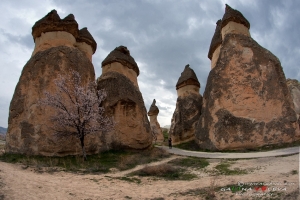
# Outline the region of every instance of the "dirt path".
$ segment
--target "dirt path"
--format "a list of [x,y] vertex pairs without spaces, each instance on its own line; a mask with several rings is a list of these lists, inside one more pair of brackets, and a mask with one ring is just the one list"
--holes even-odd
[[[274,183],[289,185],[279,185],[287,191],[275,191],[274,194],[291,194],[291,199],[299,199],[299,191],[298,187],[299,183],[299,154],[285,157],[280,157],[262,158],[246,160],[238,160],[231,162],[231,169],[239,168],[247,170],[249,174],[227,176],[223,175],[217,176],[212,176],[214,167],[221,162],[221,159],[209,159],[210,165],[203,170],[193,171],[199,178],[189,181],[168,181],[156,178],[134,177],[141,180],[140,184],[117,179],[125,176],[126,174],[144,167],[139,166],[132,170],[120,172],[115,172],[107,174],[95,175],[86,174],[82,175],[78,174],[62,172],[56,172],[52,174],[35,172],[33,168],[23,169],[21,165],[0,162],[0,199],[16,200],[21,199],[80,199],[140,199],[195,199],[205,199],[208,193],[210,187],[215,188],[220,187],[215,194],[217,199],[250,199],[247,195],[254,194],[252,185],[252,191],[244,193],[244,197],[230,191],[221,191],[221,188],[231,184],[235,185],[239,182],[264,182],[268,183],[273,182],[268,187],[270,190],[279,186]],[[155,165],[167,162],[172,159],[177,158],[174,156],[151,165]],[[255,194],[266,195],[267,193],[260,190]]]
[[157,147],[165,150],[172,154],[178,155],[189,156],[205,158],[216,158],[220,159],[225,158],[231,159],[246,158],[260,158],[264,157],[281,156],[289,155],[299,153],[300,149],[300,147],[292,147],[279,149],[268,151],[255,152],[243,153],[229,153],[213,152],[209,152],[191,151],[175,148],[169,149],[169,147],[165,146],[159,146]]

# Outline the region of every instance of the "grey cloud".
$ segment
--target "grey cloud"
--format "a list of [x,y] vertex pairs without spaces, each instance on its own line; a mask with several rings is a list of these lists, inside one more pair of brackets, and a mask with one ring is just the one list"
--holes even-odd
[[[57,12],[62,18],[73,12],[80,28],[87,27],[98,43],[98,48],[93,58],[97,78],[101,75],[101,62],[116,46],[123,45],[127,46],[135,60],[141,63],[140,70],[146,74],[141,73],[138,79],[145,103],[147,111],[154,97],[162,103],[157,105],[162,108],[159,116],[169,116],[169,120],[163,123],[170,123],[172,115],[170,108],[175,108],[177,96],[175,86],[178,79],[186,64],[190,64],[197,76],[201,85],[201,94],[203,94],[210,69],[210,61],[207,57],[208,50],[215,28],[215,22],[223,16],[225,6],[223,2],[227,2],[232,7],[238,10],[247,18],[251,25],[250,31],[255,40],[274,54],[281,60],[286,76],[300,80],[300,73],[298,68],[300,48],[299,29],[298,23],[300,2],[296,0],[248,1],[225,0],[213,1],[200,1],[196,0],[182,1],[119,1],[115,0],[93,1],[68,0],[64,1],[54,0],[47,4],[55,6],[44,13],[41,17],[47,14],[51,9],[58,8],[65,13]],[[4,36],[15,42],[29,49],[34,49],[31,34],[32,23],[27,29],[28,33],[19,37],[8,35]],[[20,3],[19,7],[24,9],[29,8],[25,3]],[[37,0],[37,8],[45,10],[41,3]],[[278,21],[275,20],[283,20],[283,28],[278,27]],[[173,99],[164,100],[165,95],[170,95]],[[165,81],[164,85],[159,84],[160,80]],[[14,26],[18,26],[18,21],[14,21]],[[9,3],[4,4],[8,6],[13,6]],[[11,18],[16,17],[12,13]],[[0,126],[7,126],[4,124],[0,124]],[[280,15],[276,15],[277,10]]]

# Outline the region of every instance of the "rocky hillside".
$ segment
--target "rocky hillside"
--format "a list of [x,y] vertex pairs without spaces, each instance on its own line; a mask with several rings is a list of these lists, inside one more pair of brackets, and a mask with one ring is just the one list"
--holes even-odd
[[6,134],[7,130],[7,128],[0,127],[0,134]]
[[0,140],[5,140],[6,132],[7,132],[7,128],[0,127]]

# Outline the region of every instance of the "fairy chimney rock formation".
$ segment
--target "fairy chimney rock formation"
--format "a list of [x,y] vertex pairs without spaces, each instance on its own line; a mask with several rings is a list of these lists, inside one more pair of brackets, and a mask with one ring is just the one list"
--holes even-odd
[[149,112],[148,110],[148,115],[150,119],[150,125],[152,132],[153,133],[155,137],[157,142],[162,142],[164,141],[164,137],[158,121],[157,118],[159,111],[158,107],[154,104],[156,104],[156,100],[154,98],[153,102],[150,107]]
[[223,16],[221,24],[221,31],[222,39],[224,39],[227,34],[231,34],[235,33],[238,34],[242,34],[251,38],[249,30],[250,28],[250,24],[246,18],[237,10],[233,9],[228,5],[226,3],[225,13]]
[[139,69],[133,57],[130,56],[130,51],[124,46],[120,46],[118,47],[117,47],[106,57],[102,63],[102,73],[110,72],[112,71],[117,72],[125,76],[138,88],[137,76],[139,75]]
[[214,35],[211,42],[209,51],[208,56],[208,57],[211,61],[211,69],[215,67],[217,59],[218,59],[220,51],[220,47],[222,43],[221,28],[221,26],[222,20],[218,20],[216,24],[217,25],[215,31]]
[[[53,132],[48,128],[52,126],[50,118],[58,112],[51,107],[39,106],[36,103],[41,99],[45,98],[44,92],[47,91],[53,94],[58,92],[54,81],[60,75],[68,74],[72,70],[79,72],[83,85],[95,80],[95,74],[93,65],[91,62],[91,56],[96,50],[96,43],[91,35],[86,29],[78,30],[78,25],[72,13],[63,19],[61,19],[55,10],[53,10],[40,20],[36,22],[32,28],[32,33],[35,44],[35,47],[31,57],[24,67],[10,104],[7,135],[6,152],[51,156],[55,155],[60,156],[81,153],[81,147],[77,138],[59,139],[53,135]],[[96,135],[88,135],[85,140],[86,150],[88,154],[98,152],[102,149],[100,137]]]
[[60,18],[56,10],[52,10],[52,11],[48,13],[45,17],[36,22],[32,28],[32,33],[35,44],[35,48],[32,54],[33,57],[37,52],[46,50],[52,47],[65,46],[73,48],[74,47],[78,47],[79,50],[83,51],[90,61],[92,60],[92,55],[96,52],[97,45],[95,41],[89,32],[86,27],[78,31],[78,25],[73,14],[69,15],[63,19]]
[[180,77],[176,85],[176,88],[178,97],[184,97],[190,95],[191,93],[198,94],[199,94],[200,84],[197,78],[195,72],[188,66],[190,65],[186,65],[184,71],[182,72]]
[[[212,68],[209,74],[203,98],[203,105],[201,117],[198,121],[196,131],[196,140],[201,149],[218,150],[227,150],[257,148],[265,145],[289,143],[300,139],[299,129],[292,99],[289,93],[284,73],[281,66],[279,59],[252,39],[249,32],[250,24],[240,12],[231,8],[227,4],[221,24],[218,20],[216,31],[209,52],[209,57],[212,63]],[[216,51],[216,45],[220,48],[217,54],[213,55]]]
[[106,109],[106,114],[113,117],[116,122],[115,129],[107,134],[107,141],[110,141],[112,148],[128,149],[141,149],[148,148],[152,143],[152,135],[149,121],[147,117],[147,111],[144,104],[143,98],[138,86],[137,77],[139,74],[139,69],[133,57],[131,57],[129,50],[124,46],[119,46],[112,51],[102,62],[102,75],[97,80],[98,89],[105,89],[107,92],[107,97],[104,102],[104,106]]
[[201,114],[202,102],[202,97],[199,92],[200,84],[194,71],[187,64],[184,70],[181,75],[176,85],[176,88],[178,96],[175,110],[172,118],[171,125],[169,133],[171,135],[173,143],[177,144],[189,141],[195,139],[195,133],[196,123],[199,118]]
[[298,116],[300,115],[300,84],[298,80],[294,79],[287,79],[287,84],[291,95],[293,100],[295,111]]

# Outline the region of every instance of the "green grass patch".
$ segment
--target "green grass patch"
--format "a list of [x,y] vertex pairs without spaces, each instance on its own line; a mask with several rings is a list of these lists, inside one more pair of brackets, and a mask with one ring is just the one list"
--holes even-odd
[[204,168],[209,165],[209,163],[206,159],[193,157],[187,157],[185,158],[178,158],[171,161],[169,163],[177,166],[184,167],[189,167],[199,169]]
[[20,163],[29,166],[35,167],[39,169],[44,168],[49,168],[53,171],[61,169],[65,171],[77,172],[88,173],[105,173],[109,172],[111,168],[115,168],[119,170],[125,170],[130,169],[140,164],[144,164],[156,161],[170,156],[167,152],[161,149],[157,148],[152,148],[154,149],[139,151],[109,151],[98,154],[88,156],[87,161],[83,161],[82,156],[73,156],[57,157],[35,156],[30,156],[19,154],[15,154],[5,153],[0,156],[0,160],[4,162],[15,163]]
[[163,132],[164,141],[168,141],[168,139],[169,135],[167,130],[163,130],[162,134]]
[[249,173],[245,170],[238,169],[238,168],[233,170],[229,169],[230,165],[231,164],[227,162],[223,162],[219,164],[215,167],[218,170],[219,174],[226,175],[239,175],[246,174]]

